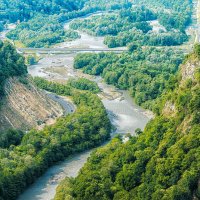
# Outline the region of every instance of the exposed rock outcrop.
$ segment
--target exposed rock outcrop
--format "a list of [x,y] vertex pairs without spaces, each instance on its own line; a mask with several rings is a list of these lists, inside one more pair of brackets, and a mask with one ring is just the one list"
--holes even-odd
[[176,114],[176,109],[175,104],[170,101],[167,101],[165,104],[164,108],[163,109],[162,114],[167,117],[170,116],[175,116]]
[[194,56],[196,55],[191,55],[191,57],[186,63],[181,66],[181,70],[182,80],[183,81],[187,79],[191,79],[194,80],[195,73],[198,68],[200,68],[200,62],[198,58],[196,57]]
[[5,130],[9,128],[19,128],[23,130],[28,130],[34,127],[39,128],[45,124],[52,124],[55,120],[57,118],[63,115],[63,110],[61,106],[52,100],[43,92],[38,89],[34,85],[29,79],[25,79],[25,83],[20,82],[18,78],[11,78],[6,81],[5,86],[5,97],[1,100],[0,115],[0,131]]

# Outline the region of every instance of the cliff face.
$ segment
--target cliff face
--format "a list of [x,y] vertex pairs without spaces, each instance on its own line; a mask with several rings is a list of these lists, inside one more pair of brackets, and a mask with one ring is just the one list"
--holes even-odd
[[194,57],[189,59],[191,60],[189,60],[183,65],[181,67],[182,83],[185,80],[190,79],[194,80],[195,78],[195,74],[196,70],[200,67],[200,61],[196,58],[193,56]]
[[35,87],[33,83],[29,80],[25,78],[22,82],[17,78],[11,78],[6,81],[5,86],[5,97],[1,100],[0,115],[0,132],[9,128],[18,128],[24,130],[28,130],[34,127],[40,129],[46,124],[52,124],[56,118],[63,115],[63,110],[61,106],[49,98],[46,94]]
[[[180,66],[180,71],[181,79],[177,88],[176,93],[175,93],[171,96],[176,95],[182,91],[186,88],[190,88],[192,92],[196,91],[196,89],[199,85],[197,78],[196,76],[195,78],[195,74],[197,74],[200,69],[200,60],[197,56],[197,55],[193,53],[194,54],[189,55],[186,62]],[[179,113],[175,104],[175,102],[174,104],[176,98],[170,97],[166,102],[163,109],[162,114],[166,117],[176,117]],[[191,83],[192,85],[186,82],[189,81],[190,79],[192,83]]]

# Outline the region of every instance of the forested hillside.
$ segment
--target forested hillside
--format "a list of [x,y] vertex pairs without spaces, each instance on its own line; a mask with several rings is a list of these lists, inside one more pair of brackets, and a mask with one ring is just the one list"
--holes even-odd
[[158,109],[160,113],[153,120],[149,122],[144,131],[136,136],[130,136],[129,141],[124,144],[120,136],[114,139],[106,146],[95,151],[81,170],[77,178],[73,179],[69,178],[65,179],[57,189],[56,200],[68,199],[87,200],[105,199],[122,200],[154,200],[158,199],[167,200],[191,200],[200,198],[200,187],[199,183],[200,175],[200,125],[200,67],[200,45],[196,45],[194,53],[188,56],[181,68],[178,75],[173,84],[175,87],[169,88],[161,97]]
[[3,94],[3,87],[6,79],[10,77],[17,76],[26,75],[27,73],[27,69],[24,63],[24,58],[16,52],[15,48],[10,44],[6,42],[4,43],[0,40],[0,80],[0,96],[4,95]]
[[63,111],[62,107],[55,102],[48,98],[45,93],[40,91],[34,86],[32,82],[28,77],[27,70],[27,66],[25,65],[25,61],[24,57],[17,53],[16,49],[9,42],[0,42],[0,99],[0,132],[7,130],[13,127],[22,129],[27,130],[33,127],[36,127],[44,123],[45,124],[52,120],[54,120],[58,117],[63,115]]
[[[73,168],[73,178],[67,176],[57,188],[56,200],[200,200],[200,44],[194,45],[193,52],[185,57],[186,46],[193,46],[193,39],[189,34],[193,32],[198,33],[196,24],[191,24],[194,13],[195,2],[191,0],[0,0],[0,32],[3,31],[1,38],[10,40],[16,47],[45,48],[61,48],[60,52],[51,50],[45,54],[37,52],[33,55],[29,54],[30,49],[24,53],[30,66],[28,75],[24,57],[18,54],[14,46],[7,42],[0,42],[0,200],[15,200],[28,187],[40,177],[52,166],[68,157],[80,152],[84,159],[73,162],[70,159],[68,168]],[[56,176],[47,177],[48,189],[40,185],[35,193],[30,192],[29,196],[36,199],[42,192],[51,193],[46,200],[52,199],[53,190],[65,173],[64,167],[61,175],[56,171]],[[97,147],[103,144],[104,146],[94,150],[86,162],[84,151]],[[108,48],[118,48],[124,52],[117,51],[97,53]],[[92,53],[75,54],[74,48],[79,48]],[[115,135],[114,130],[118,130],[125,135]],[[66,53],[65,48],[71,48],[72,53]],[[153,111],[154,119],[149,114],[149,110]],[[125,92],[120,90],[127,90],[132,98]],[[64,101],[65,106],[61,105]]]
[[[32,130],[25,134],[22,132],[13,130],[1,133],[0,140],[0,198],[4,200],[9,200],[14,199],[29,185],[34,182],[36,178],[40,176],[47,168],[56,162],[64,159],[71,154],[85,150],[99,145],[110,137],[111,126],[103,105],[97,96],[89,92],[84,92],[71,88],[71,86],[64,86],[60,84],[55,84],[54,86],[50,83],[39,78],[36,82],[38,86],[44,87],[49,90],[48,85],[51,85],[52,90],[56,93],[64,95],[72,96],[73,100],[77,107],[77,111],[75,113],[59,119],[54,125],[45,127],[42,131]],[[65,87],[68,88],[66,92]]]

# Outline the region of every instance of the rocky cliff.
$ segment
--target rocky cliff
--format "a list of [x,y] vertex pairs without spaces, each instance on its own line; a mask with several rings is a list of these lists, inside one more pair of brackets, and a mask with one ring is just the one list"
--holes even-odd
[[56,118],[63,115],[63,110],[61,106],[52,100],[43,92],[36,88],[30,79],[26,78],[11,78],[6,81],[4,88],[5,92],[5,96],[1,99],[0,114],[0,132],[9,128],[18,128],[24,130],[28,130],[33,127],[37,128],[41,128],[46,124],[52,124]]

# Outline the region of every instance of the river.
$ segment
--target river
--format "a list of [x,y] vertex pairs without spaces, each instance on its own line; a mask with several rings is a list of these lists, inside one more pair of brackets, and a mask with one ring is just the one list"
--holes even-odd
[[[112,123],[116,128],[115,133],[130,133],[134,134],[135,129],[138,128],[144,129],[145,126],[152,116],[146,111],[134,104],[132,99],[126,91],[121,91],[112,86],[108,85],[104,83],[101,77],[96,77],[84,74],[79,70],[75,70],[73,67],[74,58],[76,54],[68,54],[64,55],[47,55],[40,60],[38,64],[29,67],[28,71],[30,75],[35,76],[39,76],[44,78],[48,80],[52,80],[63,83],[67,81],[69,78],[84,77],[97,82],[102,91],[102,92],[98,94],[107,110],[110,119]],[[65,161],[57,163],[58,164],[48,169],[46,173],[42,176],[21,195],[17,200],[49,200],[53,199],[56,192],[56,188],[62,179],[67,176],[73,177],[77,176],[78,172],[87,160],[91,152],[92,151],[87,151],[82,153],[78,154],[66,159]],[[88,35],[84,33],[79,32],[81,38],[71,42],[65,42],[55,46],[62,48],[67,47],[71,47],[98,48],[104,48],[105,46],[103,43],[103,38],[99,38]],[[64,26],[69,28],[69,22]]]

